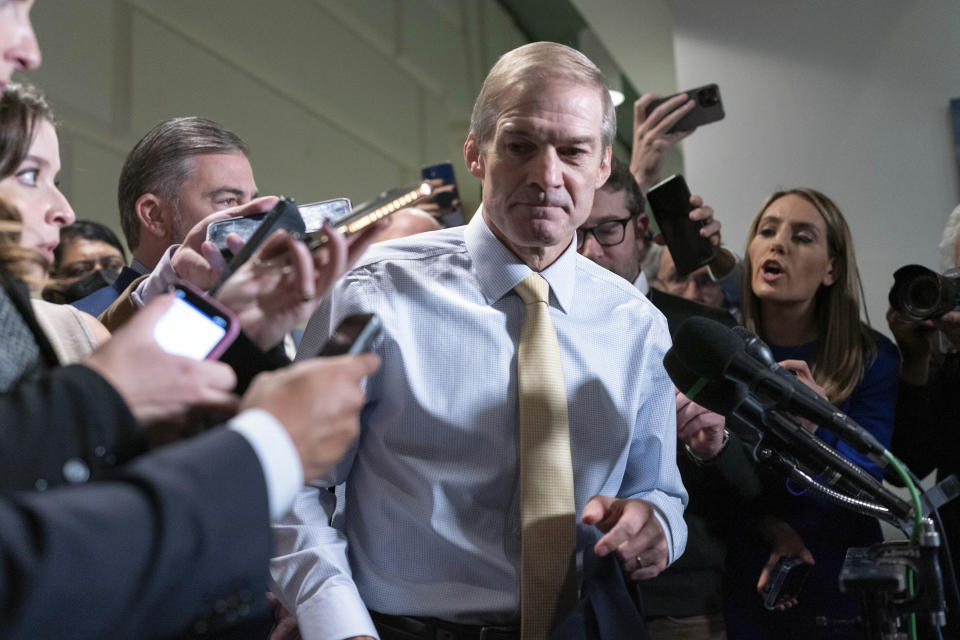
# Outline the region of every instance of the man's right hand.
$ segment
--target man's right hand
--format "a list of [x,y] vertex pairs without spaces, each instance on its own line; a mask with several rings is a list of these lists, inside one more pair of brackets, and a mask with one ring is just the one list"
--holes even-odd
[[683,94],[674,97],[656,107],[648,116],[646,110],[653,101],[661,97],[653,94],[644,94],[634,104],[633,139],[630,166],[630,171],[645,194],[650,187],[658,181],[667,151],[677,143],[690,135],[694,130],[670,133],[670,129],[695,107],[696,102]]
[[329,470],[344,456],[359,434],[359,414],[364,402],[363,379],[374,373],[379,367],[379,359],[374,353],[350,356],[315,358],[257,376],[241,401],[241,410],[257,408],[267,411],[284,426],[297,448],[307,480],[315,479]]
[[929,373],[929,366],[932,349],[932,339],[936,329],[933,321],[928,320],[919,322],[913,322],[902,319],[895,309],[889,308],[886,315],[887,322],[901,353],[901,379],[908,384],[919,385],[926,384]]
[[[90,355],[83,363],[101,375],[117,390],[141,425],[146,428],[157,425],[184,426],[193,409],[210,409],[232,414],[238,399],[231,392],[236,383],[235,373],[227,364],[213,361],[200,361],[168,353],[161,348],[153,338],[154,327],[173,301],[173,295],[164,295],[150,303],[138,313],[106,343]],[[167,439],[162,434],[155,434],[161,440]]]

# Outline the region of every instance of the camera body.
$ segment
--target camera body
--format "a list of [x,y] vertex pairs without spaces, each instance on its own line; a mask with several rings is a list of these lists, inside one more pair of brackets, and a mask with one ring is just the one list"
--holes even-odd
[[920,265],[906,265],[893,273],[895,282],[889,294],[889,303],[904,320],[919,321],[938,318],[960,306],[960,267],[955,267],[940,274]]

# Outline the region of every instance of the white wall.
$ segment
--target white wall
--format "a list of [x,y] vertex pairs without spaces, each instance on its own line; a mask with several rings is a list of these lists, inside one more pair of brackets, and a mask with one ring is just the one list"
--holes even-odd
[[448,160],[453,162],[467,212],[479,203],[479,184],[464,170],[462,152],[472,102],[487,70],[501,53],[525,41],[496,3],[481,0],[85,0],[45,0],[36,4],[33,15],[44,58],[42,67],[27,77],[45,91],[61,118],[62,184],[79,217],[101,221],[119,230],[116,196],[117,179],[126,152],[159,120],[181,115],[200,115],[217,120],[240,135],[251,147],[253,168],[261,193],[285,194],[303,202],[344,195],[358,203],[388,188],[418,179],[420,167]]
[[674,0],[675,48],[678,84],[685,89],[716,81],[720,86],[727,114],[725,121],[707,126],[683,143],[687,181],[713,205],[724,225],[725,242],[742,253],[747,226],[766,195],[780,187],[813,186],[837,201],[852,228],[872,325],[885,332],[886,298],[895,268],[914,261],[938,269],[936,249],[945,218],[960,199],[948,112],[949,98],[960,96],[960,4],[954,0],[903,2],[895,0],[846,0],[842,2],[798,2],[751,0]]
[[[602,40],[605,47],[639,94],[652,93],[666,96],[678,92],[673,42],[673,18],[669,0],[571,0],[591,29]],[[676,147],[668,152],[664,164],[662,176],[683,172],[683,160],[680,147]],[[651,224],[656,228],[656,223],[651,217]],[[628,160],[630,155],[625,155],[623,159]]]

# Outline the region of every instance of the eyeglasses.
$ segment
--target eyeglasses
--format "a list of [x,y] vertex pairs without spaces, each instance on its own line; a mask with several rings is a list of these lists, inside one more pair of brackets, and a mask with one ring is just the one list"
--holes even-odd
[[122,269],[124,265],[123,259],[119,256],[115,255],[107,255],[96,258],[78,260],[61,266],[52,276],[59,279],[74,279],[86,276],[98,269],[102,269],[112,277],[116,277]]
[[582,248],[588,234],[592,235],[598,244],[605,247],[615,246],[623,242],[625,238],[625,230],[626,226],[635,216],[631,216],[625,219],[610,220],[592,227],[579,227],[576,231],[578,249]]

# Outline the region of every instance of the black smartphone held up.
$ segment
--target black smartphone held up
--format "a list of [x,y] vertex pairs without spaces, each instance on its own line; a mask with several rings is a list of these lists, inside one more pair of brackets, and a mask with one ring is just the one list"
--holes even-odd
[[281,198],[277,205],[265,215],[239,252],[230,260],[217,282],[209,291],[209,295],[215,296],[225,281],[241,266],[246,262],[267,238],[275,231],[279,229],[284,229],[294,234],[302,235],[305,229],[302,217],[294,201],[287,198]]
[[690,203],[691,194],[682,175],[676,174],[658,183],[649,189],[647,197],[651,210],[673,258],[678,275],[685,275],[710,262],[715,256],[715,249],[708,238],[701,237],[699,231],[705,224],[701,221],[690,221],[689,214],[694,208]]
[[317,355],[320,356],[351,355],[368,352],[382,332],[382,325],[378,317],[374,314],[357,314],[348,316],[342,320],[327,342]]
[[180,284],[174,290],[175,299],[173,303],[155,325],[153,335],[156,342],[167,352],[200,360],[205,359],[217,359],[239,334],[239,322],[231,311],[214,299],[185,284]]
[[797,557],[781,557],[775,566],[770,578],[760,590],[760,594],[764,601],[764,607],[769,610],[773,610],[781,603],[798,597],[809,572],[811,565],[805,563]]
[[[669,133],[688,131],[692,130],[699,126],[721,120],[725,116],[718,85],[710,84],[697,88],[681,92],[697,102],[694,108],[682,118],[670,129]],[[659,105],[681,94],[677,93],[662,99],[656,99],[645,109],[648,116]]]

